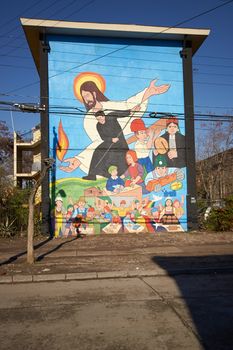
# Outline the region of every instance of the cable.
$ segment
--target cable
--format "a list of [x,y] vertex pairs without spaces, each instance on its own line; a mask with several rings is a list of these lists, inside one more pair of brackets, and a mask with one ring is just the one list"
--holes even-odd
[[[18,16],[19,17],[22,15],[18,14],[7,21],[0,25],[0,28],[4,27],[16,19],[18,20]],[[24,13],[28,11],[34,7],[38,4],[41,3],[41,0],[37,1],[36,0],[35,4],[32,5],[23,10],[22,9],[22,13]],[[3,36],[5,35],[0,35]]]
[[[48,6],[37,12],[34,16],[38,16],[41,13],[47,10],[53,6],[55,4],[63,0],[57,0],[55,1],[54,1]],[[16,29],[18,29],[18,25],[14,26],[10,31],[8,29],[7,34],[8,34],[15,30]],[[15,37],[18,38],[22,35],[20,34]],[[7,43],[4,45],[9,45],[7,44],[13,41],[12,40]],[[30,20],[29,18],[26,22]]]
[[199,55],[195,57],[198,59],[199,58],[205,58],[214,59],[229,60],[233,60],[233,57],[225,57],[215,56],[203,55]]
[[194,19],[198,18],[211,12],[215,11],[215,10],[225,6],[228,5],[228,4],[233,2],[233,0],[228,0],[230,1],[225,2],[222,4],[216,6],[197,15],[193,16],[186,20],[179,22],[177,26],[181,25],[193,20]]
[[[49,113],[64,114],[86,115],[95,115],[95,113],[93,112],[87,111],[83,109],[83,110],[74,106],[62,106],[56,105],[58,106],[50,106]],[[0,101],[0,104],[7,105],[15,108],[19,108],[21,105],[40,108],[37,103],[27,102],[23,102],[17,103],[10,101]],[[165,116],[171,116],[172,112],[161,112],[157,111],[157,112],[145,110],[142,110],[138,111],[133,111],[134,115],[137,115],[137,113],[147,113],[151,119],[151,117],[157,117],[158,115]],[[214,118],[220,117],[231,118],[233,117],[233,115],[226,114],[222,115],[218,115],[209,113],[206,114],[202,113],[197,113],[194,115],[199,116],[210,116]],[[53,107],[54,108],[66,109],[66,111],[53,111]],[[178,112],[174,112],[172,113],[177,116],[179,115],[184,116],[184,113]],[[114,111],[113,109],[109,109],[109,110],[105,109],[105,111]],[[73,112],[68,111],[67,110],[71,109],[75,111],[71,111]],[[115,110],[116,112],[119,110]]]
[[[50,79],[62,74],[67,73],[76,68],[79,68],[84,65],[92,63],[98,59],[94,59],[79,65],[63,71],[53,75],[48,78]],[[37,84],[41,82],[39,80],[32,83],[27,84],[15,89],[8,91],[7,94],[24,89],[26,88]],[[194,84],[214,85],[219,86],[219,83],[214,83],[198,82],[194,81]],[[225,86],[232,86],[232,84],[227,84],[223,83],[220,85]],[[175,80],[169,80],[171,81],[178,82]],[[206,64],[206,66],[212,66],[207,64]],[[99,59],[104,57],[102,56]],[[169,63],[173,63],[171,62],[166,62]],[[124,57],[120,57],[118,58],[122,58]],[[137,59],[135,60],[139,60],[141,59]],[[137,79],[141,79],[143,78],[139,78]],[[154,59],[153,62],[155,62]],[[71,72],[74,73],[76,72]],[[106,55],[108,55],[107,53]],[[149,61],[148,59],[147,61]],[[229,77],[229,74],[228,75]],[[130,77],[131,79],[131,76]]]
[[[161,52],[157,51],[153,51],[153,52],[150,50],[136,49],[132,47],[129,47],[129,51],[141,52],[157,54],[159,55],[160,54],[172,55],[177,56],[177,53],[170,52],[166,51]],[[195,60],[201,58],[217,59],[226,60],[233,60],[233,57],[227,57],[213,56],[201,55],[197,54],[194,58]],[[5,54],[4,56],[15,58],[32,59],[29,57],[20,56],[14,55],[7,55]],[[17,46],[12,46],[12,45],[9,47],[17,48],[28,49],[28,45],[27,47]],[[233,66],[226,66],[222,65],[218,64],[220,65],[213,65],[219,67],[232,68]],[[91,45],[89,44],[79,43],[80,46],[85,46],[90,47]],[[78,44],[70,42],[66,44],[77,46],[76,45]],[[98,48],[109,48],[109,46],[101,45],[102,46]],[[56,51],[58,52],[65,53],[65,51]],[[7,37],[4,35],[0,35],[0,37]],[[61,60],[58,62],[67,62],[62,60]],[[194,63],[195,66],[200,64],[198,64],[198,63]],[[16,39],[18,37],[11,37]],[[74,52],[72,52],[72,54],[77,54]],[[72,63],[77,63],[75,62],[69,62]]]
[[[233,2],[233,0],[228,0],[230,1],[224,2],[224,3],[214,7],[210,9],[198,14],[187,19],[178,23],[177,24],[170,27],[161,32],[161,33],[168,30],[168,29],[177,27],[188,22],[192,21],[192,20],[200,17],[216,10]],[[91,0],[93,1],[90,1],[79,9],[76,13],[86,7],[90,4],[94,2],[95,2],[95,0]],[[53,4],[39,12],[40,13],[47,9],[51,7],[54,3]],[[61,22],[62,21],[58,21],[53,25],[55,26],[56,24]],[[57,3],[60,0],[56,0]],[[72,16],[74,13],[73,11]],[[44,20],[45,21],[44,19],[42,22],[42,24]],[[73,2],[74,1],[70,2],[73,3]],[[60,9],[59,12],[61,11]],[[65,17],[66,18],[69,16]],[[67,7],[66,5],[65,7]]]
[[[193,81],[194,86],[196,84],[211,86],[217,86],[219,89],[219,86],[233,86],[233,83],[215,83],[205,82]],[[30,87],[40,83],[39,79],[37,82],[27,84],[18,88],[8,91],[7,94],[10,93]],[[165,84],[167,81],[167,83],[172,82],[183,83],[183,80],[176,80],[170,79],[168,80],[164,80]],[[141,78],[142,77],[123,76],[120,77],[130,78],[141,79],[145,80],[145,77]],[[104,75],[106,76],[117,77],[116,75],[106,74]],[[59,72],[58,74],[52,75],[49,79],[54,77],[60,75]],[[66,72],[67,73],[69,70],[66,71]],[[64,73],[63,71],[62,75]]]
[[[67,4],[57,11],[53,13],[53,15],[57,14],[68,7],[68,6],[72,5],[72,4],[77,2],[76,0],[72,0],[71,2]],[[55,0],[52,4],[38,12],[34,17],[53,6],[56,2],[56,4],[59,2],[63,0]],[[84,8],[88,6],[92,3],[96,1],[97,0],[91,0],[86,4],[84,5],[76,11],[73,12],[73,14],[78,12],[82,10]],[[15,51],[17,48],[14,49],[9,51],[5,54],[7,55]],[[47,20],[43,20],[38,24],[40,25]],[[12,42],[12,40],[5,44],[6,46],[10,43]],[[25,21],[24,24],[28,22],[31,19],[29,19]],[[20,33],[19,35],[15,38],[19,38],[20,37]],[[4,56],[5,55],[0,55],[0,56]],[[60,21],[56,22],[59,23]],[[19,26],[15,27],[18,28],[18,27]],[[15,29],[14,27],[13,31]]]
[[[233,68],[233,65],[212,64],[198,63],[197,63],[193,62],[193,67],[205,66],[210,67]],[[2,54],[0,57],[20,58],[21,59],[30,59],[31,61],[31,57],[28,57],[16,55],[12,55]],[[146,61],[153,62],[163,62],[165,61],[158,60],[139,59],[134,58],[134,60],[143,60],[145,63]],[[55,62],[53,61],[61,62],[74,63],[78,63],[73,61],[57,60],[50,60],[50,62]],[[9,46],[11,47],[19,49],[22,49],[29,50],[29,47],[22,48],[24,47],[21,46]],[[52,52],[65,53],[70,53],[68,52],[55,50]],[[115,56],[117,57],[116,58],[126,59],[130,59],[131,58]],[[69,52],[73,55],[78,54],[76,55],[80,55],[80,53],[73,52]],[[176,63],[173,61],[166,61],[168,63]],[[176,55],[178,54],[169,53],[172,55]],[[233,60],[233,58],[229,58],[229,60]],[[198,58],[195,55],[194,59]],[[150,51],[149,51],[147,52],[154,53]],[[164,54],[164,52],[162,53],[160,52],[161,54]],[[168,52],[165,54],[169,54]],[[155,53],[158,54],[160,53],[158,52],[159,53]],[[92,55],[95,56],[97,55]]]
[[[232,123],[233,115],[217,115],[203,114],[197,113],[199,114],[195,114],[194,113],[194,118],[189,117],[189,120],[194,120],[197,122],[204,121],[215,122],[219,121],[223,123],[228,123],[228,122]],[[172,115],[176,116],[178,120],[186,120],[186,117],[180,117],[185,115],[182,113],[159,112],[155,113],[156,112],[150,112],[150,114],[147,110],[148,115],[141,118],[146,119],[159,119],[168,117]],[[78,118],[83,119],[83,117],[88,118],[87,115],[93,116],[96,114],[92,113],[88,113],[82,112],[84,113],[76,112],[63,112],[59,111],[53,112],[54,111],[49,111],[50,114],[54,114],[58,115],[59,118],[61,116],[59,115],[64,115],[69,116],[73,118],[75,117]],[[5,111],[20,112],[24,112],[15,109],[15,110],[8,108],[1,108],[0,106],[0,110]],[[133,117],[137,117],[136,113]],[[210,117],[208,118],[202,118],[204,117]],[[199,117],[198,119],[196,118],[195,117]],[[117,114],[116,112],[116,116],[117,118]]]
[[[182,24],[186,23],[195,18],[197,18],[201,16],[211,12],[215,10],[228,4],[229,3],[233,2],[233,0],[229,0],[229,1],[210,9],[203,12],[199,14],[181,22],[180,22],[177,24],[166,28],[159,33],[156,33],[156,35],[164,33],[165,32]],[[76,66],[64,71],[62,74],[63,74],[73,69],[82,67],[84,65],[89,64],[95,61],[108,56],[111,54],[118,52],[130,46],[131,45],[125,45],[124,47],[114,50],[107,54],[101,56],[97,58],[84,63],[80,65]],[[29,84],[31,85],[24,86],[20,88],[9,91],[9,93],[12,92],[17,91],[23,88],[28,87],[33,85],[34,84]],[[60,75],[61,74],[58,74],[51,76],[50,79],[56,76]],[[155,35],[154,33],[152,36],[152,39]],[[59,23],[60,21],[56,22]]]
[[[132,69],[153,71],[162,72],[177,73],[181,73],[181,71],[177,70],[162,69],[150,68],[135,67],[131,66],[127,66],[127,69]],[[233,74],[227,74],[212,72],[214,73],[205,73],[197,71],[193,71],[193,73],[198,75],[217,76],[232,77],[233,75]],[[18,68],[30,70],[34,70],[34,68],[32,67],[16,65],[6,64],[0,64],[0,67]],[[93,64],[91,65],[95,65],[99,67],[110,67],[123,68],[123,66],[119,65],[114,65],[106,64],[108,65],[102,64]],[[216,84],[219,86],[224,85],[224,83],[220,83],[202,82],[196,82],[194,79],[194,84]],[[50,62],[59,62],[74,63],[73,61],[55,60],[50,60]],[[139,78],[141,77],[129,76],[132,78],[143,79],[147,77]],[[62,72],[64,72],[63,71],[56,69],[52,69],[51,72],[55,71]],[[77,72],[71,72],[74,73],[79,73]],[[173,80],[168,80],[171,81],[175,81]],[[164,61],[159,61],[162,62]]]
[[[39,96],[25,95],[14,94],[0,93],[0,96],[14,97],[27,98],[35,98],[39,100],[40,98]],[[217,106],[199,105],[194,105],[194,107],[197,108],[206,108],[225,109],[232,110],[233,108],[233,106]],[[178,104],[152,103],[150,102],[151,105],[161,106],[174,107],[184,107],[184,104]],[[71,100],[76,102],[78,100],[75,98],[70,98],[56,97],[52,97],[52,99],[67,100]],[[50,107],[72,108],[78,109],[74,106],[68,106],[50,105]],[[192,107],[193,105],[187,105],[187,107]],[[44,96],[42,96],[42,98],[47,98]]]
[[19,69],[17,68],[25,69],[34,70],[34,68],[33,67],[23,66],[14,65],[6,64],[0,64],[0,67],[5,67]]

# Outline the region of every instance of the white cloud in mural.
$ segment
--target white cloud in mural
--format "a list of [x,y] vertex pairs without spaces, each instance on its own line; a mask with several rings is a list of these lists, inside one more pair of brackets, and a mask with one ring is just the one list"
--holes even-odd
[[153,201],[158,201],[162,200],[162,198],[164,197],[160,196],[153,195]]

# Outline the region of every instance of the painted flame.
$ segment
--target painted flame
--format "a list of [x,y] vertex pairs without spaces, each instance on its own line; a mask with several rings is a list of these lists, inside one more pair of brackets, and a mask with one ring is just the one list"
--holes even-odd
[[60,119],[58,130],[58,141],[56,149],[56,154],[58,159],[62,162],[66,154],[69,147],[69,140],[64,130],[62,125],[62,121]]

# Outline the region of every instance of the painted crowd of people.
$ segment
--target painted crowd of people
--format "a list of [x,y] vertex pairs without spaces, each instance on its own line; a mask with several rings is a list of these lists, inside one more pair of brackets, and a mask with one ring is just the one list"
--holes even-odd
[[66,209],[63,204],[64,200],[59,194],[54,202],[56,203],[53,215],[54,234],[55,238],[62,237],[77,236],[77,226],[80,232],[90,234],[97,233],[101,233],[101,229],[108,225],[112,229],[112,233],[125,232],[151,232],[166,231],[166,224],[178,224],[180,219],[184,213],[183,205],[185,204],[183,196],[180,202],[178,199],[166,199],[164,205],[150,200],[146,197],[140,201],[136,199],[131,202],[123,199],[117,204],[112,201],[110,197],[105,197],[99,206],[89,204],[83,195],[73,204],[68,204]]
[[[69,173],[79,168],[87,175],[82,176],[83,186],[83,195],[77,202],[69,203],[66,209],[61,205],[62,198],[56,201],[54,213],[55,237],[62,235],[66,237],[75,232],[74,218],[80,218],[79,227],[84,231],[91,231],[91,225],[96,225],[94,232],[138,232],[145,231],[154,232],[160,230],[178,230],[181,219],[185,214],[185,198],[182,190],[185,177],[185,137],[180,131],[178,118],[170,114],[153,124],[146,125],[142,118],[147,106],[148,101],[151,97],[165,93],[170,88],[169,84],[156,86],[156,80],[152,80],[147,88],[125,101],[110,101],[99,89],[94,82],[88,81],[80,85],[77,96],[86,108],[87,114],[84,118],[83,126],[92,143],[76,156],[64,160],[65,165],[59,166],[60,170]],[[105,185],[101,189],[104,195],[90,199],[85,197],[85,189],[95,185],[99,179],[106,179]],[[107,197],[105,201],[100,197]],[[99,224],[101,229],[96,229]]]

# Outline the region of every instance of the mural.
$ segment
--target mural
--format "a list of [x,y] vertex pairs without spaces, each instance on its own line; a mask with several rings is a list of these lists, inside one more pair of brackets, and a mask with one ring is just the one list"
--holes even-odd
[[69,38],[65,40],[59,37],[50,37],[49,72],[49,96],[50,114],[49,118],[50,140],[50,156],[57,159],[50,180],[53,231],[55,237],[66,237],[81,234],[98,234],[131,233],[148,232],[153,233],[165,231],[172,232],[187,230],[186,196],[185,135],[183,112],[183,90],[182,61],[179,54],[181,47],[180,42],[143,41],[113,39],[83,38]]

